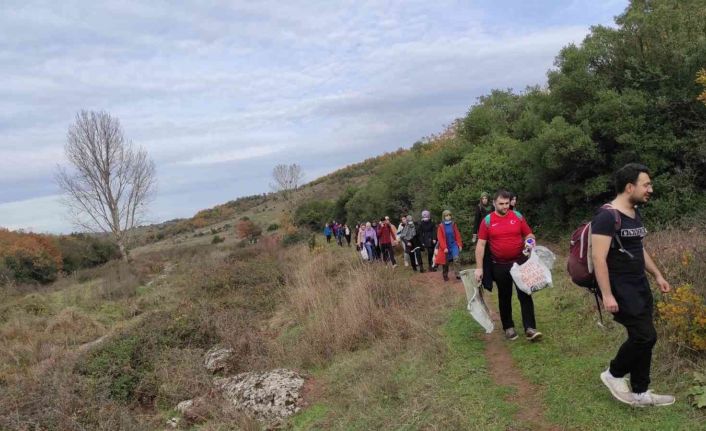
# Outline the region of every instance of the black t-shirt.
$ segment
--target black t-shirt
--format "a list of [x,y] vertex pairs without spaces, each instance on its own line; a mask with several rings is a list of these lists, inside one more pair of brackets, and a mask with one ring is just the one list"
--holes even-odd
[[[620,229],[616,232],[615,227],[615,218],[613,212],[607,209],[600,209],[592,221],[591,226],[592,234],[605,235],[613,238],[606,261],[608,266],[611,289],[618,303],[620,311],[616,317],[625,316],[636,316],[652,311],[652,296],[645,273],[645,266],[643,240],[647,233],[637,208],[634,219],[619,211],[621,219]],[[615,238],[617,235],[620,239],[620,245]],[[621,243],[624,251],[621,251]]]
[[619,231],[615,231],[615,218],[613,212],[607,209],[600,209],[593,219],[591,226],[592,234],[598,234],[613,237],[619,237],[624,251],[622,251],[617,240],[613,238],[607,258],[608,269],[611,276],[627,276],[633,278],[639,278],[644,276],[645,268],[643,240],[647,233],[637,209],[634,219],[620,212],[621,222]]

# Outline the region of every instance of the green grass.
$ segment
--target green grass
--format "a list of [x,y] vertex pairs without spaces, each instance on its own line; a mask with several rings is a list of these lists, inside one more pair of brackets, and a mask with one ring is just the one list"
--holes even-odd
[[[605,369],[626,336],[622,326],[613,322],[610,316],[604,316],[607,328],[603,329],[597,325],[598,314],[589,307],[592,297],[567,281],[563,275],[557,273],[556,287],[534,294],[536,313],[539,328],[545,335],[544,341],[536,344],[527,343],[522,338],[511,344],[511,351],[516,365],[529,380],[541,387],[545,395],[546,418],[566,429],[587,430],[608,429],[637,430],[706,430],[706,414],[690,407],[683,391],[683,382],[669,381],[655,373],[653,364],[652,386],[656,392],[677,394],[677,403],[673,406],[657,408],[634,408],[615,401],[599,379],[599,373]],[[520,326],[519,304],[515,298],[513,305],[515,323]]]
[[341,355],[328,368],[318,372],[317,377],[324,385],[326,392],[319,403],[297,414],[290,422],[292,428],[298,430],[333,429],[358,430],[380,429],[403,430],[432,429],[504,430],[513,425],[514,406],[503,400],[509,389],[496,386],[490,381],[483,352],[484,347],[479,328],[458,304],[451,313],[446,323],[436,331],[439,338],[435,341],[415,342],[402,346],[376,345],[367,350]]

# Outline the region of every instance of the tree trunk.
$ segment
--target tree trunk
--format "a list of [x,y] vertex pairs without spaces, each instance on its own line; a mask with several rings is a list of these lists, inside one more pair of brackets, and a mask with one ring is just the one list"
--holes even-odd
[[122,239],[118,239],[117,242],[118,247],[120,252],[121,258],[124,262],[128,262],[128,255],[127,250]]

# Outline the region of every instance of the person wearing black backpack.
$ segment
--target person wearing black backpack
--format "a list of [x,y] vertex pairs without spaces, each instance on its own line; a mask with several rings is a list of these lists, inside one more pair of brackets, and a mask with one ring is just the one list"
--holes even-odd
[[[600,378],[616,399],[624,403],[640,407],[670,405],[675,402],[675,397],[668,395],[659,395],[649,390],[652,353],[657,337],[653,321],[653,299],[646,273],[652,274],[661,292],[666,293],[671,290],[670,284],[666,281],[643,245],[643,239],[647,233],[636,205],[647,203],[653,191],[649,168],[640,164],[632,163],[624,166],[615,173],[616,198],[608,205],[601,208],[591,222],[592,264],[605,310],[612,313],[615,320],[626,328],[628,337],[619,349],[608,369],[601,373]],[[630,389],[626,376],[630,374]]]

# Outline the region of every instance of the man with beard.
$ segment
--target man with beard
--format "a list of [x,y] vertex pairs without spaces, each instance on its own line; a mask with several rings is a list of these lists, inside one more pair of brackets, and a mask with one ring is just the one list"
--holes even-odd
[[[615,398],[624,403],[636,406],[660,406],[673,404],[676,399],[670,395],[659,395],[649,390],[652,353],[657,337],[653,321],[653,299],[646,273],[652,274],[661,292],[666,293],[671,290],[670,284],[666,281],[643,245],[643,239],[647,233],[636,206],[647,202],[653,192],[649,169],[644,165],[631,163],[618,170],[615,175],[616,198],[608,205],[601,208],[591,222],[592,259],[594,271],[605,309],[613,314],[614,320],[626,327],[628,338],[619,349],[608,369],[601,373],[600,378]],[[630,375],[630,390],[626,377]]]
[[[510,271],[514,263],[522,264],[528,259],[522,252],[534,246],[534,236],[525,218],[518,212],[509,210],[511,194],[505,190],[499,190],[496,194],[494,201],[495,211],[487,215],[480,226],[476,248],[476,260],[477,268],[475,272],[476,281],[480,283],[483,279],[484,270],[483,265],[486,246],[488,242],[492,260],[492,277],[498,287],[499,309],[505,335],[508,340],[516,340],[518,336],[515,330],[512,315],[512,289],[514,284]],[[522,319],[526,337],[530,341],[538,341],[542,335],[536,328],[533,300],[529,295],[516,288],[521,308]]]

